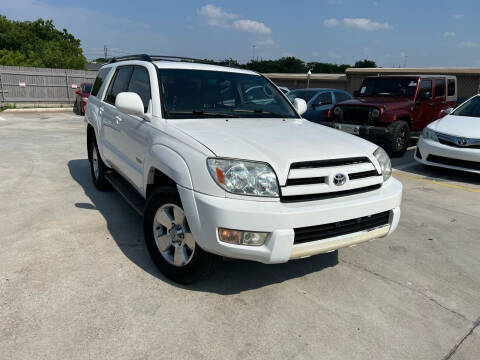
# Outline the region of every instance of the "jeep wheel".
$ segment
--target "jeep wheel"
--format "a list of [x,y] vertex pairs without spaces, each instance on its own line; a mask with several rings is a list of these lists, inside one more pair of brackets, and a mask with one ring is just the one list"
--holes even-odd
[[147,248],[154,262],[160,271],[166,276],[177,283],[186,284],[192,283],[211,272],[221,258],[205,251],[198,246],[189,227],[179,196],[175,188],[171,187],[159,187],[150,195],[146,205],[144,217],[144,234]]
[[105,177],[105,174],[108,169],[101,158],[99,153],[97,144],[95,140],[92,140],[89,145],[89,156],[91,172],[92,180],[96,188],[100,190],[105,190],[109,188],[109,184]]
[[404,121],[399,120],[395,122],[387,128],[389,130],[389,134],[386,137],[384,146],[386,151],[393,157],[399,157],[403,155],[407,149],[408,143],[410,136],[410,132],[409,125]]

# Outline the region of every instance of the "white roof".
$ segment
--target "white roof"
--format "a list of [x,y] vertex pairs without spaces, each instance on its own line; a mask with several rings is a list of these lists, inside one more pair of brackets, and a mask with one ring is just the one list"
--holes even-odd
[[161,69],[176,69],[199,70],[206,70],[215,71],[230,72],[247,74],[254,75],[259,75],[258,73],[248,70],[241,69],[222,66],[189,62],[177,61],[152,61],[156,66]]

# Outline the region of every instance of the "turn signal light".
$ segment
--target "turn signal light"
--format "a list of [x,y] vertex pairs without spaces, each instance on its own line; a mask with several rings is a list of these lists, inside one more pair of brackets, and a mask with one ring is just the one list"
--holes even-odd
[[223,242],[232,244],[239,245],[260,246],[264,244],[269,234],[265,232],[255,232],[234,230],[219,228],[218,231],[219,239]]

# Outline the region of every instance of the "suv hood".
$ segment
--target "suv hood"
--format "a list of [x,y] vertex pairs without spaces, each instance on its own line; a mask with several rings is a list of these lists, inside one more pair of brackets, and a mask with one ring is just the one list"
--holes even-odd
[[400,108],[404,108],[412,105],[413,103],[413,99],[409,97],[398,97],[380,96],[375,97],[361,97],[350,100],[345,101],[340,104],[343,105],[357,105],[368,106],[383,107],[389,110]]
[[480,118],[474,117],[457,116],[453,115],[448,115],[444,117],[431,123],[428,127],[433,130],[442,133],[461,137],[470,138],[480,139]]
[[168,120],[168,124],[187,134],[211,150],[216,156],[221,157],[260,161],[268,163],[273,167],[279,179],[280,185],[285,185],[291,163],[295,162],[366,156],[372,159],[377,146],[361,138],[302,119],[259,119],[245,118],[223,119],[215,118],[212,119]]

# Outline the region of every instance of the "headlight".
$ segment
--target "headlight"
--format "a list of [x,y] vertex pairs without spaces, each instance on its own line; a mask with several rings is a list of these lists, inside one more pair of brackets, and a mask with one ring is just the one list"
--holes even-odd
[[391,177],[392,171],[390,159],[388,155],[383,149],[379,147],[374,153],[375,158],[376,158],[379,163],[383,177],[384,182],[385,181],[389,179]]
[[372,118],[376,118],[375,119],[379,117],[380,115],[380,110],[376,108],[372,110],[371,113]]
[[279,197],[279,190],[277,178],[273,170],[268,164],[264,163],[240,160],[211,158],[207,160],[208,170],[218,185],[228,192],[241,195],[246,195],[268,197]]
[[337,106],[338,107],[335,107],[333,111],[334,115],[338,116],[339,117],[341,116],[343,111],[341,107]]
[[438,139],[436,133],[432,130],[426,127],[424,129],[422,133],[422,137],[425,139],[430,139],[434,141],[438,141]]

